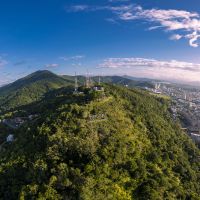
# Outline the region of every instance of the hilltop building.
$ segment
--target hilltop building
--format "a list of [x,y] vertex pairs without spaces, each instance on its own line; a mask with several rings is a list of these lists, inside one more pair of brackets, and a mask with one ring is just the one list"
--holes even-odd
[[101,84],[101,78],[99,75],[98,85],[92,87],[94,88],[91,88],[95,91],[97,91],[104,92],[104,88]]
[[94,91],[98,91],[103,92],[104,91],[104,87],[100,86],[95,86],[92,88]]
[[[85,77],[85,89],[92,91],[99,92],[104,92],[104,88],[101,84],[101,78],[99,75],[98,83],[94,83],[92,79],[89,75],[89,73],[87,73]],[[84,93],[83,90],[84,92],[84,87],[80,86],[79,88],[78,81],[76,74],[75,73],[74,85],[74,89],[73,94],[78,95],[78,94],[82,94]]]

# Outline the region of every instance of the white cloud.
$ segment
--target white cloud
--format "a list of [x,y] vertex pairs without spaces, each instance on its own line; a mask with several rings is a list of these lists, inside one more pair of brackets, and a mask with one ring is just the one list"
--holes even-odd
[[124,10],[120,10],[116,13],[120,19],[125,21],[138,20],[144,20],[156,25],[149,28],[149,30],[153,30],[155,29],[162,28],[167,31],[177,32],[175,31],[181,32],[181,35],[178,33],[171,36],[170,39],[177,40],[181,39],[183,37],[190,40],[189,41],[190,46],[194,47],[198,47],[199,46],[197,41],[200,37],[200,16],[198,13],[194,12],[190,12],[183,10],[176,10],[170,9],[166,10],[160,9],[144,9],[140,6],[132,6],[126,7],[128,9]]
[[72,66],[77,67],[83,66],[82,65],[82,63],[72,63]]
[[189,42],[190,46],[194,47],[198,47],[199,45],[195,42],[199,39],[197,38],[200,38],[200,33],[199,35],[197,31],[194,32],[190,34],[186,35],[186,38],[190,39],[189,40]]
[[195,63],[182,61],[172,60],[167,61],[165,60],[160,60],[149,58],[143,58],[132,57],[128,58],[109,58],[104,60],[100,63],[98,68],[104,68],[104,70],[111,74],[125,74],[131,76],[141,77],[152,78],[163,80],[179,80],[188,82],[189,81],[195,81],[199,82],[200,72],[200,63]]
[[90,7],[87,5],[74,5],[76,6],[67,7],[64,9],[68,12],[76,12],[85,11],[89,9]]
[[70,6],[66,6],[65,9],[67,12],[85,12],[89,11],[92,12],[97,11],[101,11],[106,10],[114,12],[122,12],[122,11],[124,12],[134,7],[133,6],[132,4],[129,5],[118,5],[120,6],[112,5],[100,6],[96,5],[92,6],[88,5],[78,5]]
[[[199,13],[195,12],[191,12],[183,10],[169,9],[144,9],[140,6],[136,6],[130,3],[125,3],[127,4],[122,3],[121,5],[113,5],[113,4],[105,6],[99,6],[79,5],[68,7],[67,6],[66,10],[71,12],[88,11],[95,11],[106,10],[111,12],[116,15],[118,19],[125,21],[143,20],[149,22],[150,24],[149,30],[154,30],[160,28],[166,31],[174,32],[170,39],[174,40],[178,40],[184,38],[189,40],[189,45],[193,47],[199,47],[198,40],[200,37],[200,17]],[[123,0],[111,0],[108,2],[123,2]]]
[[200,64],[174,60],[166,61],[162,61],[154,59],[138,58],[107,58],[109,59],[105,59],[99,66],[99,67],[106,68],[130,68],[137,67],[156,68],[175,69],[183,70],[185,71],[200,72]]
[[52,64],[46,64],[46,68],[55,68],[59,66],[59,64],[54,63]]
[[171,40],[180,40],[183,36],[179,34],[175,34],[171,36],[170,39]]
[[78,55],[69,57],[63,56],[58,59],[60,59],[66,61],[72,60],[73,61],[79,60],[85,58],[85,56],[83,55]]

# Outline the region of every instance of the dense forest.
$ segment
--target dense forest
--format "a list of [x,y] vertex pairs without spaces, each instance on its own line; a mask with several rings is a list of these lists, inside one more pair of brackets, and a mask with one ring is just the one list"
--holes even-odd
[[72,88],[68,87],[53,90],[44,95],[42,99],[38,101],[20,108],[26,113],[39,113],[39,119],[27,123],[14,132],[15,140],[11,143],[6,144],[0,153],[0,199],[52,199],[114,200],[125,200],[132,199],[145,200],[180,199],[187,200],[191,199],[198,200],[200,192],[200,151],[186,134],[182,132],[178,123],[174,123],[168,110],[169,104],[168,100],[152,96],[146,92],[136,89],[128,89],[123,87],[106,84],[104,86],[105,92],[98,92],[88,89],[80,89],[83,93],[73,95]]

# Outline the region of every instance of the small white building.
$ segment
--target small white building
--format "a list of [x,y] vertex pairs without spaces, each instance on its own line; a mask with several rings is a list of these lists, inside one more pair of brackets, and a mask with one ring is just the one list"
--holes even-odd
[[103,92],[104,91],[104,87],[100,86],[94,86],[93,89],[95,91],[99,91]]
[[13,142],[14,140],[14,135],[13,134],[9,134],[6,139],[7,142]]

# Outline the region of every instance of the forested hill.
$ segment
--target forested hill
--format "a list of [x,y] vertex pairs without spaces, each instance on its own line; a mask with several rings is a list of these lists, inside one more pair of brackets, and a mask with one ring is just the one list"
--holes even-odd
[[105,94],[88,90],[83,90],[84,94],[74,95],[69,88],[56,90],[35,105],[34,109],[40,114],[38,119],[28,123],[15,132],[15,142],[5,144],[0,153],[0,199],[45,199],[54,200],[58,199],[109,200],[126,200],[133,199],[150,200],[199,199],[200,189],[200,152],[186,134],[182,132],[178,124],[174,124],[168,111],[168,101],[154,97],[145,92],[138,90],[133,90],[111,85],[105,85]]
[[[71,85],[75,86],[74,85],[74,76],[69,76],[65,75],[63,76],[59,76],[47,70],[42,70],[33,73],[29,75],[10,84],[0,88],[0,113],[34,102],[40,100],[43,95],[52,90]],[[144,86],[153,87],[152,83],[145,81],[136,81],[128,79],[123,77],[117,76],[104,76],[106,77],[101,77],[101,81],[107,83],[111,83],[119,85],[127,85],[130,87],[146,87]],[[79,85],[85,85],[85,76],[78,76],[78,81]],[[99,82],[99,77],[92,77],[93,82]]]
[[49,71],[45,70],[43,71],[38,71],[29,75],[24,78],[18,80],[13,83],[0,88],[0,112],[3,111],[8,110],[12,108],[17,108],[15,107],[20,106],[25,105],[38,100],[47,92],[53,89],[56,89],[73,83],[72,81],[68,80],[56,75]]

